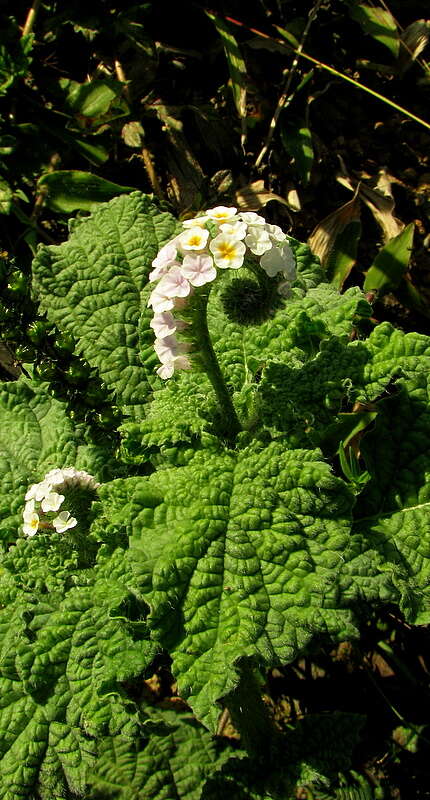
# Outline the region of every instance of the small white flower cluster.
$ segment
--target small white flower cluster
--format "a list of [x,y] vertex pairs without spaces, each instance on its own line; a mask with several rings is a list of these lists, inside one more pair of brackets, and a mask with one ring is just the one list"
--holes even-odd
[[62,510],[57,514],[66,497],[60,493],[68,488],[80,487],[94,490],[100,486],[93,477],[84,471],[69,467],[64,469],[55,468],[47,473],[42,481],[31,486],[25,496],[25,505],[23,515],[24,522],[23,531],[26,536],[32,536],[40,529],[49,529],[62,533],[77,525],[77,519],[71,516],[69,511]]
[[[249,253],[259,258],[259,264],[269,277],[281,276],[284,280],[279,283],[278,292],[287,295],[290,283],[295,277],[295,256],[280,226],[268,224],[263,217],[254,212],[238,212],[235,207],[219,206],[209,210],[203,215],[182,223],[185,230],[160,250],[153,262],[149,280],[158,282],[149,298],[148,305],[152,307],[154,314],[151,325],[157,338],[154,347],[161,364],[156,373],[163,379],[169,379],[177,369],[190,369],[191,365],[186,353],[190,350],[190,344],[178,342],[175,334],[188,324],[173,317],[172,310],[182,310],[195,289],[213,281],[217,274],[217,269],[239,269],[243,265],[245,257]],[[215,235],[210,234],[215,226]]]

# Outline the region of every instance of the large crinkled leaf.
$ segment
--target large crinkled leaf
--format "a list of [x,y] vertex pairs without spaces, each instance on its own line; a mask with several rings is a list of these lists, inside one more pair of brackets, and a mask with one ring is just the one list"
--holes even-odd
[[354,532],[362,536],[368,547],[381,553],[387,578],[399,592],[401,608],[410,622],[425,624],[430,622],[430,398],[429,384],[430,362],[426,371],[399,383],[408,385],[408,391],[403,384],[400,393],[381,401],[375,429],[364,438],[362,452],[373,478],[361,496]]
[[125,694],[122,683],[140,675],[147,669],[156,651],[140,621],[134,622],[126,616],[126,609],[132,608],[136,601],[127,585],[127,569],[124,565],[126,553],[118,550],[109,558],[102,558],[97,569],[84,571],[79,577],[70,570],[68,577],[54,592],[39,598],[25,582],[25,566],[31,564],[41,575],[44,569],[42,558],[31,560],[30,551],[39,549],[38,536],[27,544],[21,559],[22,577],[3,568],[0,580],[0,737],[0,800],[25,800],[36,793],[43,800],[64,796],[71,791],[81,794],[85,793],[87,768],[94,763],[97,750],[97,737],[119,736],[126,741],[139,740],[141,719],[136,706]]
[[[282,442],[274,442],[264,449],[250,448],[240,452],[201,450],[185,468],[161,470],[142,485],[142,513],[133,517],[131,542],[140,574],[152,590],[152,627],[173,658],[173,666],[183,696],[189,699],[198,717],[214,727],[218,713],[215,702],[235,686],[238,679],[234,666],[240,657],[255,656],[263,662],[289,661],[317,634],[328,633],[338,636],[349,636],[355,631],[351,615],[341,600],[341,572],[349,545],[350,512],[353,499],[343,482],[335,478],[317,451],[287,450]],[[154,486],[155,500],[149,508],[150,486]]]
[[51,397],[43,387],[36,385],[22,376],[18,381],[3,384],[0,391],[0,538],[13,542],[21,525],[25,493],[30,484],[40,481],[49,470],[56,467],[72,466],[86,471],[101,482],[114,474],[114,469],[117,464],[107,443],[92,444],[85,440],[86,429],[84,425],[75,425],[67,414],[65,405]]
[[265,765],[266,769],[261,769],[261,762],[255,759],[239,760],[230,760],[221,771],[210,778],[205,787],[203,800],[217,800],[221,797],[228,797],[228,800],[271,800],[271,798],[287,798],[291,800],[296,797],[297,787],[305,785],[311,790],[316,789],[316,796],[320,797],[321,786],[329,787],[340,772],[344,772],[351,767],[353,751],[357,744],[365,718],[357,714],[336,712],[328,714],[309,714],[290,725],[285,735],[277,741],[276,746],[272,749],[270,763]]
[[263,400],[263,417],[267,425],[275,427],[284,432],[301,430],[315,445],[319,443],[340,410],[342,402],[347,403],[351,410],[363,384],[365,366],[373,355],[364,341],[348,342],[347,337],[332,337],[323,340],[315,357],[303,363],[299,358],[294,359],[270,361],[264,371],[259,389]]
[[146,282],[152,261],[164,242],[174,237],[178,223],[169,213],[160,211],[149,196],[135,192],[127,196],[121,196],[102,206],[90,216],[72,225],[69,240],[61,245],[42,247],[33,262],[34,290],[49,320],[74,336],[78,342],[78,350],[92,366],[97,368],[101,377],[114,392],[117,404],[132,414],[137,415],[148,388],[138,355],[138,323],[141,310],[140,293]]
[[243,753],[228,746],[226,741],[217,741],[189,714],[170,711],[152,711],[151,716],[156,724],[147,724],[146,732],[150,731],[149,739],[144,747],[136,745],[133,750],[125,740],[109,738],[101,742],[99,759],[91,783],[97,797],[109,798],[114,797],[120,800],[194,800],[200,800],[207,779],[217,773],[229,759],[241,757]]
[[[216,353],[227,382],[235,391],[234,399],[240,416],[244,422],[252,415],[252,399],[255,386],[253,373],[269,359],[287,359],[290,366],[294,357],[301,364],[318,352],[321,343],[333,336],[349,336],[362,317],[368,316],[370,308],[359,289],[350,289],[343,295],[326,283],[309,290],[304,297],[302,290],[294,289],[292,296],[270,320],[259,326],[244,327],[227,320],[220,299],[225,282],[235,282],[231,276],[219,276],[220,287],[215,287],[209,302],[208,322]],[[126,438],[125,451],[132,460],[146,460],[157,447],[195,441],[205,432],[217,433],[217,404],[212,387],[206,375],[195,370],[177,375],[172,381],[163,382],[154,375],[159,362],[153,349],[154,335],[149,325],[151,314],[148,309],[141,317],[140,330],[141,356],[148,379],[155,391],[153,400],[148,406],[145,420],[137,425],[127,424],[121,429]],[[274,409],[275,416],[281,403],[280,399]]]
[[430,364],[430,338],[424,335],[413,333],[404,334],[400,329],[395,329],[388,323],[382,323],[375,328],[366,343],[372,355],[371,359],[365,369],[363,377],[364,390],[361,395],[363,399],[380,395],[385,391],[390,381],[401,376],[405,377],[405,387],[413,389],[415,378],[421,375],[428,375]]

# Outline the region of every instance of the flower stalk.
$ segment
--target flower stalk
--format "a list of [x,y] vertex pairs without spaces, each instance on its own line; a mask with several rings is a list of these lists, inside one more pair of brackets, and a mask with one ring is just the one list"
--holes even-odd
[[210,291],[210,290],[195,295],[192,312],[192,327],[195,340],[198,344],[199,358],[215,392],[225,424],[225,436],[233,444],[242,427],[233,404],[232,398],[226,384],[216,355],[211,340],[207,322],[207,307]]

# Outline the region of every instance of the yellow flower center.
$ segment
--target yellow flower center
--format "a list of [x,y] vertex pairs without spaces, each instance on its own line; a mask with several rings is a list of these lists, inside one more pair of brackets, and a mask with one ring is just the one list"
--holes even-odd
[[234,258],[236,254],[235,246],[234,243],[223,242],[220,243],[218,248],[220,257],[224,259],[230,260]]
[[189,246],[194,247],[196,247],[200,245],[202,240],[201,237],[202,236],[194,235],[190,237],[188,242]]

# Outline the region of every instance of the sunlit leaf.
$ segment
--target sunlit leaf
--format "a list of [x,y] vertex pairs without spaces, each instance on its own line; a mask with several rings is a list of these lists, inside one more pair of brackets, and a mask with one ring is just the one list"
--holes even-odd
[[205,12],[213,22],[222,40],[223,45],[228,65],[231,80],[233,96],[238,115],[242,120],[246,115],[246,80],[247,70],[236,39],[231,32],[227,23],[219,17],[207,11]]
[[234,196],[234,203],[243,211],[256,211],[264,207],[270,200],[276,200],[284,205],[289,205],[285,199],[278,195],[266,189],[263,180],[257,180],[248,185],[237,190]]
[[400,38],[401,44],[399,55],[399,65],[401,72],[404,72],[423,51],[427,45],[430,33],[430,21],[422,19],[414,22],[403,31]]
[[82,83],[67,80],[62,82],[63,88],[67,88],[67,103],[72,111],[83,116],[91,118],[97,118],[103,116],[109,111],[116,98],[120,96],[125,86],[118,81],[111,79],[104,79],[102,80],[95,80]]
[[402,232],[388,242],[379,252],[367,273],[363,288],[366,291],[377,291],[382,293],[394,288],[398,287],[407,269],[409,263],[413,241],[414,229],[414,223],[410,223]]
[[11,187],[7,181],[0,177],[0,214],[9,214],[11,209],[13,194]]
[[368,5],[364,3],[358,3],[350,6],[350,13],[353,19],[359,23],[365,32],[387,47],[396,58],[398,56],[400,44],[398,31],[396,21],[388,9],[377,6]]
[[99,203],[107,201],[118,195],[134,191],[134,187],[121,186],[87,172],[75,170],[60,170],[42,175],[38,182],[38,189],[43,192],[47,206],[53,210],[64,213],[69,213],[78,209],[89,211],[94,210]]
[[142,126],[139,121],[130,121],[123,126],[121,133],[121,135],[126,145],[133,148],[137,148],[142,147],[142,144],[144,136],[144,131]]

